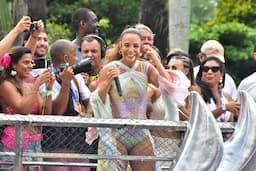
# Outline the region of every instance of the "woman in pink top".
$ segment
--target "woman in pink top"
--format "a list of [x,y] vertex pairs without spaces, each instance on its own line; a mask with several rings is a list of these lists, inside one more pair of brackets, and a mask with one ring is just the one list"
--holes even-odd
[[[51,97],[52,93],[51,91],[55,77],[50,71],[46,69],[41,75],[36,78],[31,78],[30,73],[33,67],[33,60],[31,51],[27,48],[18,46],[11,49],[9,53],[4,55],[0,62],[3,68],[0,78],[0,103],[4,113],[11,114],[20,114],[24,115],[31,114],[52,114],[52,104]],[[41,143],[42,135],[38,127],[27,125],[29,126],[25,126],[23,134],[23,147],[24,151],[29,152],[41,152]],[[1,143],[0,147],[2,152],[5,151],[14,151],[14,138],[10,136],[15,136],[15,127],[8,126],[4,131],[1,139]],[[39,93],[39,88],[42,84],[46,84],[46,89],[44,99]],[[2,160],[7,161],[13,160],[12,156],[5,156],[0,159]],[[3,165],[0,169],[12,169],[12,166],[7,165]],[[28,157],[24,160],[39,160],[39,158],[31,158]],[[24,167],[24,171],[25,170],[29,169]],[[38,166],[36,169],[38,170]]]

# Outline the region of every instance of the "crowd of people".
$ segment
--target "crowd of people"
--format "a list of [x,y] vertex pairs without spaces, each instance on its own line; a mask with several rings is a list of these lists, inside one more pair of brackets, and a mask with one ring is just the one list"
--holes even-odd
[[[42,20],[37,21],[38,29],[30,30],[32,22],[30,16],[24,16],[17,24],[0,42],[0,64],[2,68],[0,79],[0,97],[1,113],[16,114],[56,115],[94,118],[143,119],[182,121],[189,119],[190,111],[190,100],[189,96],[191,91],[197,91],[201,96],[211,111],[217,122],[236,122],[239,116],[240,104],[237,98],[237,90],[235,82],[226,71],[225,66],[224,47],[216,40],[209,40],[203,43],[198,54],[200,65],[194,66],[190,56],[180,48],[171,49],[164,62],[160,52],[154,44],[154,34],[148,26],[140,23],[123,30],[115,44],[108,46],[99,34],[99,26],[96,14],[88,8],[78,8],[71,17],[76,37],[73,41],[62,39],[55,41],[50,47],[50,60],[46,58],[48,50],[48,36]],[[23,144],[23,151],[28,152],[59,152],[100,154],[137,155],[147,156],[160,155],[170,155],[170,151],[161,149],[164,144],[178,150],[181,136],[178,131],[165,131],[131,128],[120,128],[116,129],[106,128],[48,127],[40,128],[33,126],[26,126],[24,130],[24,136],[31,140]],[[98,170],[106,170],[110,168],[114,170],[155,170],[159,167],[160,163],[152,161],[121,161],[110,162],[106,160],[99,160],[98,165]],[[0,152],[14,151],[14,147],[7,142],[14,142],[15,128],[7,125],[1,134]],[[96,168],[76,167],[44,166],[43,170],[94,170]],[[27,31],[25,40],[23,45],[11,47],[17,36]],[[78,160],[56,159],[45,159],[43,160],[58,162],[97,162],[93,160]],[[85,63],[90,68],[88,72],[76,72],[74,65]],[[35,166],[24,166],[24,170],[39,170],[43,167]],[[42,158],[26,157],[26,161],[42,161]],[[8,161],[13,160],[12,156],[0,157],[0,161]],[[0,165],[0,169],[12,169],[12,166]],[[229,135],[224,134],[224,140],[228,139]],[[71,139],[65,138],[72,134]]]

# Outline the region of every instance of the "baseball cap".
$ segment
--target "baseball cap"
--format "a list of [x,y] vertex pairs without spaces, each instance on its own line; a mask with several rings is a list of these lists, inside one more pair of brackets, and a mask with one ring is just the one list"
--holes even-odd
[[201,52],[205,54],[207,56],[214,56],[218,58],[224,63],[225,63],[224,53],[224,49],[222,45],[216,40],[209,40],[205,42],[201,47]]

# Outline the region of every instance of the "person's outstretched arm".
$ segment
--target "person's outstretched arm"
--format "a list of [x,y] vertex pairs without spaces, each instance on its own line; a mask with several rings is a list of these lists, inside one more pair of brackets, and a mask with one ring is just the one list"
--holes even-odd
[[13,43],[19,34],[25,31],[30,29],[31,21],[31,20],[29,16],[23,16],[21,19],[13,29],[0,41],[0,60],[6,52],[10,49]]

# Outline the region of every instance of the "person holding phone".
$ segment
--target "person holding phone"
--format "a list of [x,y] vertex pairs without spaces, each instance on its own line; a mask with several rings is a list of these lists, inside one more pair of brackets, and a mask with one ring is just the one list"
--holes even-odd
[[[52,113],[52,102],[51,98],[52,94],[48,94],[52,89],[53,84],[55,80],[55,76],[49,71],[51,70],[46,70],[35,79],[29,80],[34,82],[25,82],[24,80],[30,77],[30,72],[33,66],[32,58],[32,54],[30,50],[26,47],[18,46],[11,49],[5,54],[0,62],[0,64],[4,69],[0,77],[0,87],[2,91],[0,91],[0,103],[3,109],[3,113],[10,114],[20,114],[24,115],[31,114],[39,115],[50,114]],[[24,128],[23,134],[27,134],[27,139],[31,139],[27,142],[27,146],[23,146],[23,150],[26,152],[41,152],[41,146],[42,134],[39,127],[28,125]],[[2,152],[6,152],[13,151],[14,147],[9,145],[12,141],[14,145],[15,138],[10,139],[11,135],[15,135],[15,128],[11,126],[7,126],[3,132],[2,139],[1,137],[2,142],[0,146]],[[42,96],[39,92],[39,88],[43,83],[48,91]],[[42,158],[26,157],[25,158],[26,161],[42,161]],[[14,157],[10,156],[5,156],[0,160],[12,161]],[[4,169],[4,166],[1,166],[0,169]],[[35,169],[35,166],[29,166],[34,169]],[[12,167],[9,166],[11,170]]]

